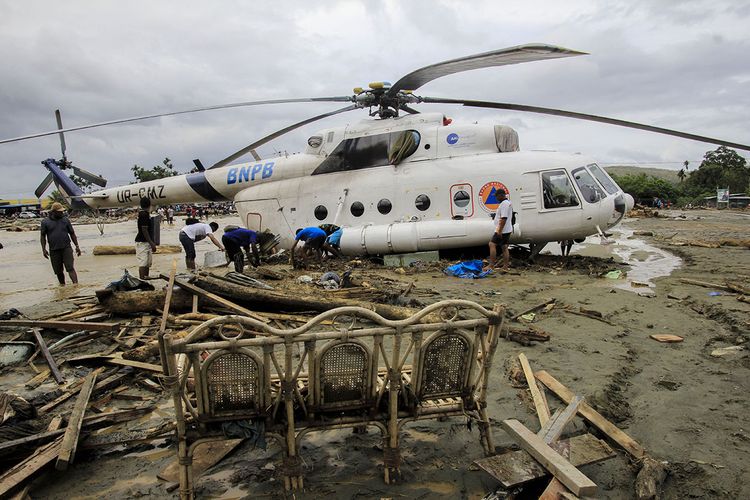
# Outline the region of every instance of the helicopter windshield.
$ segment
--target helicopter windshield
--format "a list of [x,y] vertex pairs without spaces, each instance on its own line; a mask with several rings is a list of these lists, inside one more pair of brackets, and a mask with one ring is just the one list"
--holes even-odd
[[589,170],[602,186],[609,194],[613,194],[619,191],[619,188],[603,169],[602,169],[596,164],[591,164],[587,166]]
[[584,166],[572,171],[575,181],[579,188],[584,199],[585,200],[590,203],[595,203],[606,197],[606,195],[599,186],[596,181]]
[[420,134],[412,130],[408,130],[353,138],[342,141],[324,161],[313,171],[312,175],[354,170],[390,165],[396,165],[414,153],[418,148],[420,141]]

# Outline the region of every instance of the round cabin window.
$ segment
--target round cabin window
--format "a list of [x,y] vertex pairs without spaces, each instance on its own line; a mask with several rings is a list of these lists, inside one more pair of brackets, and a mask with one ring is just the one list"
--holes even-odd
[[416,197],[415,204],[416,208],[421,211],[426,211],[430,206],[431,202],[428,196],[424,194],[420,194],[420,195]]
[[364,205],[360,202],[356,202],[352,203],[350,210],[353,216],[358,217],[360,217],[364,212]]
[[380,213],[384,215],[390,213],[391,209],[392,211],[392,206],[391,202],[387,199],[382,199],[377,203],[377,208]]
[[314,211],[315,218],[322,221],[323,220],[327,217],[328,213],[327,209],[326,207],[322,205],[318,205]]
[[470,196],[467,192],[463,190],[459,190],[454,194],[453,198],[454,204],[458,207],[462,208],[467,206],[470,202]]

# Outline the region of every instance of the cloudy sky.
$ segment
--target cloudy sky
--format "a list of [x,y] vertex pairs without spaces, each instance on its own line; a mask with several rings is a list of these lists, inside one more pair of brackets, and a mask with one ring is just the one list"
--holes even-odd
[[[750,142],[750,0],[499,1],[495,0],[466,2],[425,0],[335,1],[74,1],[0,0],[0,60],[3,68],[0,89],[0,139],[55,129],[54,110],[60,108],[65,126],[248,100],[351,94],[351,89],[378,80],[394,81],[411,70],[448,59],[531,42],[548,43],[590,53],[586,56],[473,71],[445,77],[423,86],[419,95],[498,101],[552,107],[631,120],[744,143]],[[180,171],[191,169],[193,157],[208,165],[265,135],[294,122],[341,106],[340,104],[291,104],[205,112],[68,133],[68,157],[81,167],[103,174],[112,184],[132,182],[131,165],[150,167],[168,156]],[[585,153],[605,164],[640,164],[676,168],[686,159],[696,168],[704,153],[716,146],[628,129],[547,116],[421,104],[420,111],[441,111],[459,121],[509,124],[519,131],[522,149],[549,149]],[[28,196],[46,173],[39,161],[60,155],[58,140],[55,136],[0,145],[0,197]],[[306,126],[259,149],[264,158],[280,151],[299,152],[313,131],[367,118],[361,110]]]

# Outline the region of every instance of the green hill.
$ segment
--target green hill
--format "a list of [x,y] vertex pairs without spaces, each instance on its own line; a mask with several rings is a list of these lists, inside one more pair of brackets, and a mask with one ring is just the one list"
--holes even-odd
[[609,166],[604,168],[608,173],[620,176],[627,175],[635,175],[644,174],[662,179],[675,184],[679,184],[679,179],[677,175],[678,170],[673,170],[649,167],[627,166]]

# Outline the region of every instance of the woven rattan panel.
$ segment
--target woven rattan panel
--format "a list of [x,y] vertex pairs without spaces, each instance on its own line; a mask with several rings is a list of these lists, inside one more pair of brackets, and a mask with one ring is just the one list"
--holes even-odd
[[321,400],[322,404],[360,401],[365,399],[367,392],[366,386],[369,367],[367,363],[367,353],[363,347],[354,343],[343,343],[326,350],[320,361],[320,376]]
[[470,346],[466,339],[456,334],[446,334],[432,341],[426,349],[424,356],[424,374],[420,398],[425,399],[443,396],[460,396],[463,388],[464,377],[467,367],[466,358],[469,352]]
[[214,359],[207,370],[207,384],[209,400],[209,411],[212,416],[240,410],[250,410],[258,408],[260,390],[259,385],[259,367],[255,360],[250,356],[240,353],[228,353]]

